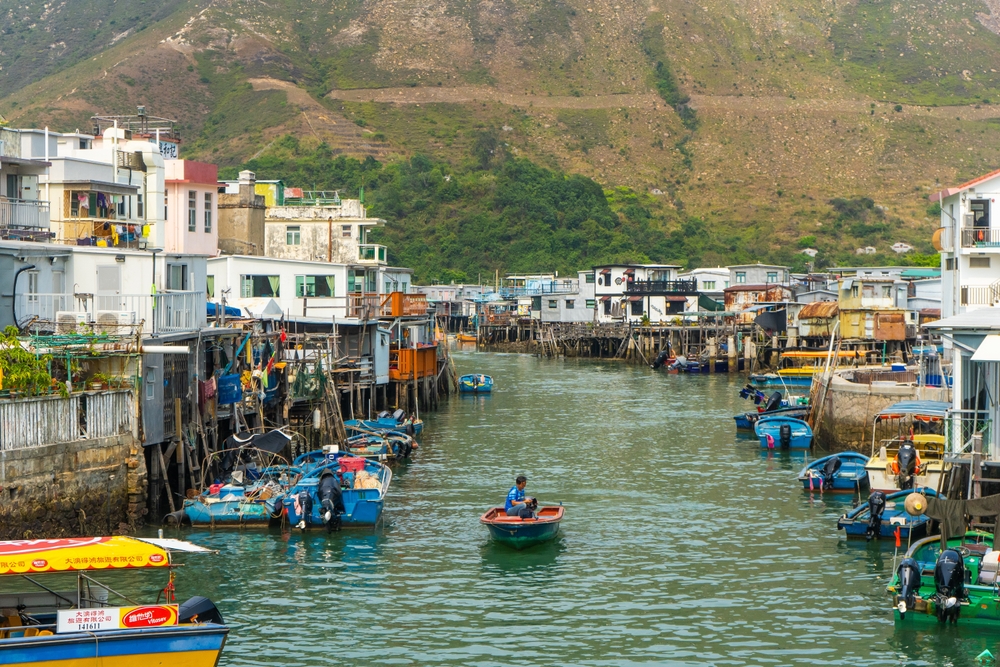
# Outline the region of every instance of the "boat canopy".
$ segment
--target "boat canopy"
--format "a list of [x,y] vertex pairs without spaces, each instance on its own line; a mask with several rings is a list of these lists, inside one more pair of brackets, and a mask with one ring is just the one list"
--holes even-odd
[[158,568],[170,566],[169,552],[208,552],[212,551],[190,543],[173,539],[140,539],[121,536],[28,540],[0,541],[0,575],[12,575],[122,569]]
[[892,419],[898,419],[908,415],[932,418],[936,421],[945,417],[948,410],[952,407],[951,403],[939,401],[918,400],[916,401],[904,401],[888,406],[877,414],[875,420]]

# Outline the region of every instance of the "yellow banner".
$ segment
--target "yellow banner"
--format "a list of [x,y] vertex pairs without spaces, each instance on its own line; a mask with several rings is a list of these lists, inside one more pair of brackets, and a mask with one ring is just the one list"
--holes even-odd
[[162,567],[170,565],[167,551],[151,544],[123,536],[109,537],[73,538],[46,540],[21,540],[0,542],[0,575],[68,571]]

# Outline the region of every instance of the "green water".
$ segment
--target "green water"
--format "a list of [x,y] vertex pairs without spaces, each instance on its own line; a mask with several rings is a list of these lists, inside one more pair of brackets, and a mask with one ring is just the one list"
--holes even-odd
[[[232,628],[222,665],[652,665],[971,665],[984,648],[1000,654],[1000,634],[969,626],[896,631],[883,590],[893,564],[893,546],[847,542],[834,526],[851,499],[803,492],[795,478],[805,455],[763,454],[755,441],[735,438],[732,414],[750,407],[738,397],[739,378],[672,376],[646,369],[585,361],[539,360],[529,356],[458,353],[458,372],[486,372],[496,378],[496,393],[487,397],[456,397],[428,416],[420,450],[412,462],[396,469],[381,528],[335,534],[182,530],[188,539],[219,549],[222,555],[193,559],[178,574],[179,599],[203,593],[217,602]],[[477,517],[490,505],[500,503],[517,473],[528,476],[528,494],[567,507],[559,541],[520,552],[491,544]]]

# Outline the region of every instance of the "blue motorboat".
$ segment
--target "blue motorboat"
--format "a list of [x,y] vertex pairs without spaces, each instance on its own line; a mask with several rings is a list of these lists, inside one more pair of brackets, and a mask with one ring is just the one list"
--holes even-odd
[[331,462],[317,467],[306,473],[290,491],[284,503],[289,523],[302,529],[309,527],[324,527],[329,531],[336,530],[343,526],[374,526],[382,515],[384,500],[392,480],[392,472],[389,467],[376,461],[346,455],[339,453],[327,455],[335,459]]
[[410,435],[419,435],[423,428],[423,420],[407,415],[402,409],[398,409],[393,412],[383,411],[373,420],[361,420],[353,419],[344,421],[345,426],[362,428],[370,430],[394,430]]
[[802,483],[804,489],[823,491],[843,491],[858,492],[862,489],[868,487],[868,475],[865,466],[869,457],[856,452],[848,451],[823,457],[811,462],[802,469],[798,478]]
[[733,416],[737,430],[753,430],[754,426],[761,417],[781,416],[794,417],[798,419],[802,419],[808,416],[810,410],[809,406],[793,406],[778,408],[762,412],[751,411]]
[[768,416],[760,416],[753,430],[760,441],[761,447],[767,449],[808,449],[812,443],[812,430],[808,423],[800,419],[780,415]]
[[[848,537],[865,537],[869,539],[895,539],[897,529],[901,540],[916,539],[925,535],[929,518],[924,514],[917,516],[907,513],[905,509],[906,496],[917,491],[927,496],[944,497],[931,488],[900,490],[888,495],[879,491],[872,492],[867,502],[861,504],[839,518],[837,525],[838,529],[843,529]],[[873,505],[875,509],[874,521],[870,509]]]
[[478,374],[468,374],[459,377],[459,389],[460,393],[471,393],[475,394],[490,393],[492,390],[494,382],[492,377],[488,375]]

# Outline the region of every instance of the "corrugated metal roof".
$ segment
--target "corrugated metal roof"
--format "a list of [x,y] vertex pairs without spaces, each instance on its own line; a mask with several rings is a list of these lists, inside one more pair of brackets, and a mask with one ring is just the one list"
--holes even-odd
[[952,407],[951,403],[937,401],[923,400],[916,401],[905,401],[894,404],[887,407],[878,413],[878,417],[884,417],[892,415],[907,414],[926,416],[931,416],[944,417],[947,410]]
[[839,307],[837,302],[833,301],[817,301],[805,305],[799,313],[798,319],[822,318],[826,319],[836,317],[839,312]]

